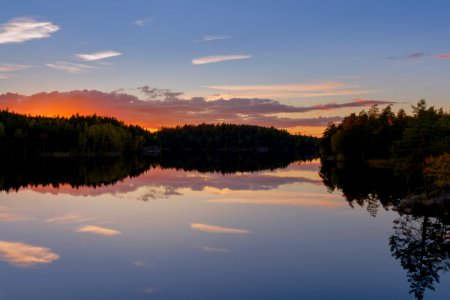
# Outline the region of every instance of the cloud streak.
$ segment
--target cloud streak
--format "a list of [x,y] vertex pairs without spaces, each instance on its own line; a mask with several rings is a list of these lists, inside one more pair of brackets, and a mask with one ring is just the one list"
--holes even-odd
[[405,59],[416,60],[424,57],[427,55],[423,52],[415,52],[401,56],[393,56],[387,58],[391,60]]
[[207,201],[211,203],[232,204],[251,204],[260,205],[283,206],[311,207],[319,207],[334,208],[338,207],[343,206],[341,199],[336,197],[332,198],[332,197],[323,198],[323,194],[304,193],[300,195],[298,194],[291,196],[272,198],[256,198],[252,197],[213,199]]
[[85,217],[79,214],[75,213],[70,213],[63,215],[54,217],[46,219],[46,223],[63,224],[70,224],[77,223],[86,222],[94,220],[93,218]]
[[412,59],[417,59],[425,56],[425,53],[421,52],[416,52],[414,53],[413,53],[406,55],[407,58]]
[[48,248],[37,246],[32,245],[20,242],[15,242],[0,240],[0,260],[4,261],[14,266],[21,267],[30,267],[34,265],[41,264],[47,264],[51,263],[56,260],[59,259],[59,255],[53,252]]
[[27,218],[26,216],[12,213],[4,212],[0,212],[0,222],[10,222],[23,221],[28,220],[28,216]]
[[209,42],[213,41],[222,40],[231,39],[231,36],[229,35],[207,35],[202,38],[203,43],[204,42]]
[[239,60],[248,59],[252,57],[251,55],[239,54],[241,55],[222,55],[208,56],[196,58],[193,59],[192,62],[193,65],[198,65],[214,63],[226,61],[235,60]]
[[0,64],[0,79],[5,79],[10,77],[10,73],[23,70],[31,67],[27,65],[13,64]]
[[68,62],[62,61],[57,61],[59,62],[45,64],[48,67],[57,70],[72,74],[82,74],[86,72],[88,70],[94,68],[93,66]]
[[11,64],[0,64],[0,73],[5,72],[12,72],[26,69],[30,67],[30,66],[25,65]]
[[224,248],[219,248],[207,246],[203,246],[202,248],[201,246],[201,250],[204,252],[211,253],[224,253],[229,252],[229,250]]
[[120,52],[109,50],[105,50],[107,51],[93,52],[95,53],[85,54],[75,54],[77,55],[75,56],[84,61],[95,61],[104,59],[108,58],[122,55],[122,53]]
[[373,92],[369,90],[361,90],[359,86],[353,85],[348,85],[337,82],[325,82],[323,83],[301,84],[264,85],[216,85],[206,86],[207,88],[219,91],[221,93],[217,96],[224,98],[239,98],[250,97],[259,98],[264,97],[268,98],[287,97],[310,97],[346,95],[350,95],[365,94]]
[[110,237],[118,235],[122,234],[121,233],[121,232],[117,230],[104,227],[97,226],[93,225],[85,225],[87,226],[83,226],[77,229],[76,232],[83,233],[90,233],[103,236]]
[[47,38],[51,36],[51,34],[59,30],[60,27],[50,22],[43,21],[39,21],[31,18],[15,18],[6,23],[0,25],[0,44],[19,43],[34,39]]
[[336,82],[325,82],[327,83],[311,84],[299,84],[277,85],[224,85],[206,86],[209,88],[221,90],[232,91],[240,91],[238,92],[247,91],[267,91],[271,92],[278,91],[309,92],[316,91],[331,90],[339,88],[346,87],[344,84]]
[[145,269],[152,270],[156,269],[154,267],[144,260],[138,260],[133,263],[133,264],[135,267]]
[[440,54],[436,56],[437,58],[442,59],[450,59],[450,54],[447,54],[443,53],[445,54]]
[[140,27],[144,27],[153,20],[153,17],[149,17],[147,18],[139,19],[135,21],[134,20],[134,24]]
[[239,234],[248,234],[251,232],[248,230],[235,228],[231,228],[218,226],[199,223],[191,223],[191,229],[204,232],[213,233],[218,233]]

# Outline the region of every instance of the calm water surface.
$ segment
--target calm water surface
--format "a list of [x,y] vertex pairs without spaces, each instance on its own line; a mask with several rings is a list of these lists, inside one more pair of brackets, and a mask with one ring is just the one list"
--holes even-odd
[[350,206],[339,190],[329,194],[319,175],[320,162],[314,161],[303,163],[292,163],[288,167],[276,170],[228,174],[179,171],[172,169],[153,168],[134,178],[128,178],[111,185],[95,187],[61,185],[57,187],[37,185],[0,193],[0,300],[56,299],[313,299],[413,299],[422,295],[408,292],[430,276],[434,292],[428,287],[422,289],[425,299],[450,299],[449,275],[441,268],[437,270],[439,284],[433,274],[416,276],[402,267],[402,262],[394,257],[389,240],[396,239],[414,248],[412,236],[421,236],[422,221],[379,206],[374,218],[373,207],[367,210],[367,204]]

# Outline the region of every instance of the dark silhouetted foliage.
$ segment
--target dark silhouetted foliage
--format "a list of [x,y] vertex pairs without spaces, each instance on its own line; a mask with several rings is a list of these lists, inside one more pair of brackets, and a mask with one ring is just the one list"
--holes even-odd
[[427,108],[425,100],[421,100],[413,109],[413,116],[409,116],[402,110],[396,114],[392,113],[391,105],[380,111],[377,106],[373,106],[368,112],[362,111],[358,115],[352,114],[344,118],[340,124],[330,124],[325,131],[320,143],[320,152],[322,157],[333,157],[338,160],[365,161],[373,159],[392,159],[398,162],[415,163],[423,163],[426,157],[440,154],[444,152],[450,152],[450,114],[441,109],[437,110],[433,107]]
[[218,173],[225,174],[261,171],[287,167],[290,163],[308,159],[298,157],[294,155],[274,155],[270,153],[213,153],[197,155],[192,153],[174,152],[165,152],[160,155],[151,157],[139,155],[134,156],[130,155],[115,157],[49,157],[37,159],[33,157],[0,158],[0,191],[15,191],[26,187],[49,186],[58,187],[62,185],[68,185],[72,187],[99,187],[114,184],[126,178],[138,176],[152,168],[173,169],[206,173]]
[[450,233],[450,226],[446,224],[439,218],[425,216],[421,217],[415,216],[402,216],[394,221],[394,231],[389,240],[390,249],[394,258],[400,261],[401,266],[407,271],[407,276],[410,287],[410,294],[414,295],[416,299],[420,300],[424,298],[426,289],[435,290],[434,284],[439,282],[440,274],[447,272],[450,268],[450,243],[448,243],[448,237]]
[[425,191],[431,189],[426,185],[422,184],[414,186],[408,183],[423,177],[426,160],[450,152],[450,113],[444,112],[442,108],[438,110],[433,107],[427,107],[425,100],[420,100],[417,105],[413,107],[413,116],[408,116],[402,109],[395,115],[389,106],[380,111],[377,106],[373,106],[368,112],[362,111],[358,115],[352,114],[344,118],[340,124],[330,124],[325,131],[320,142],[320,154],[322,158],[334,161],[357,163],[380,163],[388,164],[393,167],[397,174],[406,180],[410,192],[418,192],[425,187]]
[[313,137],[290,134],[284,130],[249,125],[217,124],[186,125],[173,128],[164,128],[154,133],[149,132],[138,126],[127,125],[111,117],[88,116],[56,117],[26,116],[6,111],[0,111],[0,155],[33,156],[88,156],[97,155],[110,156],[134,153],[158,152],[162,150],[208,152],[218,151],[231,152],[249,152],[260,153],[267,152],[312,154],[316,152],[317,139]]
[[251,125],[219,124],[201,124],[199,125],[190,125],[178,126],[174,128],[163,128],[156,133],[156,139],[163,150],[165,149],[173,151],[180,150],[207,151],[246,152],[281,152],[316,153],[317,139],[313,137],[289,134],[286,130],[280,130],[272,127],[270,128]]
[[6,111],[0,111],[0,154],[13,155],[26,155],[30,156],[63,153],[86,155],[95,154],[112,154],[135,153],[141,150],[152,138],[151,134],[138,126],[128,125],[109,117],[89,116],[80,116],[76,115],[69,118],[59,117],[52,118],[39,116],[35,117],[17,114]]

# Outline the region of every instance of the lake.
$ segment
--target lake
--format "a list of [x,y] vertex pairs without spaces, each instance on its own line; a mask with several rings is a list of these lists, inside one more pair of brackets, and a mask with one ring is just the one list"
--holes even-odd
[[[218,168],[181,167],[177,165],[133,162],[121,164],[89,165],[81,167],[75,163],[35,164],[35,169],[28,171],[14,165],[6,166],[0,179],[0,270],[1,274],[0,299],[10,300],[41,299],[96,299],[391,299],[450,299],[449,273],[449,226],[440,217],[402,214],[394,210],[395,195],[370,190],[372,182],[356,173],[353,192],[326,182],[336,178],[324,171],[319,160],[266,165],[240,165],[236,169],[225,163]],[[352,178],[340,175],[344,181]],[[364,190],[364,179],[369,188]]]

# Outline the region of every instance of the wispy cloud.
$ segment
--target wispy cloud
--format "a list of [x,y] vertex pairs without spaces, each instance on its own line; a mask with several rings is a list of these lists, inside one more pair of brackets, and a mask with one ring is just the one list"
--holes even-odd
[[243,55],[222,55],[208,56],[196,58],[192,60],[192,64],[195,65],[214,63],[232,60],[237,60],[248,59],[252,57],[251,55],[247,55],[241,54]]
[[442,59],[450,59],[450,54],[447,54],[443,53],[445,54],[440,54],[436,56],[437,58]]
[[27,65],[13,64],[0,64],[0,78],[3,79],[9,78],[10,76],[11,75],[7,73],[15,72],[29,68],[31,67]]
[[421,52],[416,52],[414,53],[413,53],[406,55],[406,58],[413,59],[417,59],[425,56],[425,53]]
[[151,270],[156,269],[153,266],[144,260],[138,260],[134,262],[133,265],[138,268],[146,269]]
[[231,36],[229,35],[207,35],[202,38],[202,41],[207,42],[221,40],[231,39]]
[[30,67],[31,66],[26,65],[10,64],[0,64],[0,72],[12,72],[26,69]]
[[77,223],[86,222],[94,220],[93,218],[83,216],[77,213],[71,213],[63,215],[54,217],[46,219],[47,224],[48,223],[63,224],[70,224]]
[[204,232],[215,233],[220,233],[241,234],[248,234],[251,232],[248,230],[235,228],[231,228],[218,226],[205,224],[199,223],[191,223],[191,229],[200,231]]
[[209,88],[222,90],[233,91],[286,91],[292,91],[303,92],[307,91],[309,92],[314,91],[331,90],[339,88],[348,87],[347,85],[341,83],[335,82],[324,82],[326,83],[310,84],[295,84],[273,85],[218,85],[206,86]]
[[34,39],[37,39],[50,37],[51,34],[59,30],[60,27],[50,22],[44,21],[40,21],[30,18],[15,18],[6,23],[0,25],[0,44],[15,43],[19,43]]
[[209,97],[210,98],[216,98],[221,97],[226,99],[233,98],[242,98],[246,97],[259,98],[263,97],[270,98],[295,97],[310,97],[348,95],[359,95],[373,92],[374,91],[361,89],[359,85],[349,85],[337,82],[325,82],[323,83],[299,84],[262,85],[217,85],[205,86],[208,88],[220,91],[220,93]]
[[323,197],[323,194],[304,193],[300,195],[298,194],[282,196],[276,198],[270,197],[256,198],[252,197],[232,198],[217,199],[207,200],[211,203],[232,204],[249,204],[262,205],[285,206],[314,207],[319,207],[334,208],[339,207],[345,205],[339,198],[335,197]]
[[149,295],[154,293],[158,291],[158,288],[154,287],[146,287],[143,289],[143,293],[146,294],[148,294]]
[[143,27],[145,26],[153,20],[153,17],[146,17],[148,18],[139,19],[135,21],[134,20],[134,24],[138,26]]
[[32,245],[21,242],[12,242],[8,241],[0,240],[0,260],[4,261],[14,266],[23,267],[28,267],[39,264],[47,264],[59,259],[59,255],[53,252],[48,248],[37,246]]
[[135,88],[139,91],[145,95],[147,99],[155,100],[162,99],[166,101],[169,100],[173,100],[177,99],[185,93],[181,92],[172,92],[172,91],[168,89],[164,89],[152,88],[146,85],[141,87]]
[[404,55],[396,56],[391,56],[387,58],[391,60],[405,59],[409,59],[416,60],[420,58],[424,57],[427,55],[423,52],[415,52]]
[[23,221],[28,220],[28,217],[22,215],[6,212],[0,212],[0,222],[10,222]]
[[86,61],[94,61],[112,57],[119,56],[123,54],[120,52],[109,50],[105,50],[107,51],[103,51],[87,54],[77,54],[76,56],[80,59]]
[[90,233],[109,237],[114,236],[121,234],[121,232],[117,230],[109,228],[92,225],[85,225],[87,226],[83,226],[77,229],[76,232],[85,233]]
[[356,98],[351,101],[339,103],[333,102],[322,104],[314,105],[309,107],[310,111],[315,110],[331,110],[344,108],[359,107],[366,107],[376,105],[385,105],[394,104],[397,102],[386,100],[374,100],[362,98]]
[[204,252],[211,253],[225,253],[230,251],[228,249],[212,247],[208,246],[203,246],[202,248],[201,246],[201,250]]
[[45,64],[49,67],[51,68],[73,74],[81,74],[94,67],[89,65],[73,63],[69,62],[61,61],[57,61],[59,62]]

